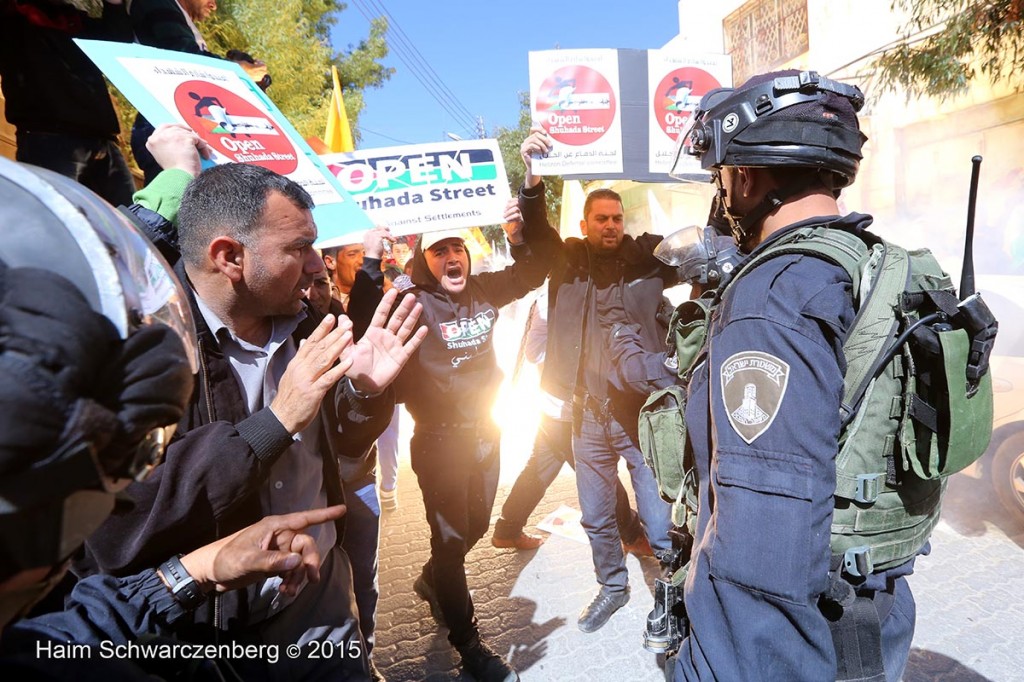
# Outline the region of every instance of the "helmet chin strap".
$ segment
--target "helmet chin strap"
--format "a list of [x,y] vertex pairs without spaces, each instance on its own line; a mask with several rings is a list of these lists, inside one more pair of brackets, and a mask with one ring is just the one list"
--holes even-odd
[[754,234],[754,228],[768,215],[779,208],[790,198],[803,192],[818,183],[817,176],[811,176],[803,180],[795,182],[784,188],[770,190],[759,203],[746,214],[737,214],[732,211],[727,200],[727,193],[721,181],[721,174],[717,172],[713,175],[718,192],[718,199],[722,208],[722,212],[728,223],[733,236],[739,246]]

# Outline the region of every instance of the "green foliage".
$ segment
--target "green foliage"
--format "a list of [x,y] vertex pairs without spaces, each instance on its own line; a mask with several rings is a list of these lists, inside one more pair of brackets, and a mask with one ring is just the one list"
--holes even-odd
[[892,7],[909,13],[910,18],[902,30],[902,41],[883,53],[875,62],[881,88],[889,90],[905,89],[908,95],[929,95],[944,99],[963,93],[976,78],[983,77],[994,83],[1004,80],[1017,88],[1024,82],[1024,25],[1022,21],[1023,0],[894,0]]
[[[529,103],[529,93],[520,91],[520,113],[518,123],[515,127],[496,127],[493,134],[496,139],[503,158],[506,171],[513,193],[517,192],[524,182],[525,171],[520,155],[520,145],[530,133],[531,123],[531,115]],[[563,184],[561,176],[544,176],[545,200],[551,224],[557,226],[559,222]]]
[[268,95],[303,136],[322,136],[333,89],[330,71],[332,63],[338,67],[346,109],[355,138],[358,143],[358,119],[364,107],[362,92],[365,88],[380,87],[395,71],[379,63],[388,55],[386,18],[378,18],[372,22],[369,37],[339,53],[334,52],[329,41],[330,28],[347,5],[336,0],[221,0],[217,11],[201,28],[213,52],[224,55],[229,49],[240,49],[266,62],[273,80]]
[[265,62],[274,80],[267,93],[302,136],[322,135],[330,100],[330,91],[325,73],[329,68],[332,53],[329,45],[318,36],[319,19],[311,17],[310,0],[224,0],[218,4],[218,11],[200,26],[212,52],[223,55],[230,49],[242,50]]

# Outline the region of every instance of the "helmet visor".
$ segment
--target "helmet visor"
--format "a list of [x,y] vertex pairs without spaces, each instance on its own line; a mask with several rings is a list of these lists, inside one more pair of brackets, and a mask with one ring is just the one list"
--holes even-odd
[[121,222],[126,229],[109,229],[110,225],[96,225],[97,231],[113,255],[119,276],[125,286],[129,330],[155,323],[161,323],[170,327],[182,341],[193,374],[198,373],[198,347],[193,316],[184,289],[165,260],[146,238],[125,218],[118,213],[113,213]]

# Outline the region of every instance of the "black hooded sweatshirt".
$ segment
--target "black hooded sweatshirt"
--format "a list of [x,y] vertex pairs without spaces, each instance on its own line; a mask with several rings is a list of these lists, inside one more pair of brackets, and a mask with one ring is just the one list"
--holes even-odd
[[414,357],[406,366],[398,380],[398,399],[404,403],[420,429],[440,425],[465,425],[489,420],[503,375],[498,366],[493,343],[493,334],[500,308],[521,297],[542,284],[550,269],[551,259],[542,257],[530,246],[552,236],[539,234],[550,227],[543,226],[532,234],[524,229],[524,243],[510,247],[515,263],[500,271],[469,275],[464,290],[455,296],[447,293],[430,271],[419,245],[414,249],[411,279],[416,287],[410,291],[424,307],[419,324],[428,326],[429,332]]

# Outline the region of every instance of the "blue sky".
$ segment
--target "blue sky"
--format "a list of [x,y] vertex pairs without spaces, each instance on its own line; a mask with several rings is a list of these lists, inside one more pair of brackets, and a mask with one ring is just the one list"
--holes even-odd
[[[484,0],[346,0],[348,5],[331,34],[335,50],[344,50],[368,34],[369,22],[363,12],[376,16],[385,8],[426,63],[473,119],[482,115],[488,137],[497,125],[513,126],[518,118],[518,92],[528,90],[528,51],[535,50],[582,48],[659,48],[678,33],[678,5],[676,0],[590,0],[577,2],[529,0],[501,3]],[[397,71],[381,89],[366,91],[366,107],[360,119],[363,148],[443,140],[447,131],[465,138],[475,136],[475,131],[440,105],[397,53],[397,29],[393,24],[388,36],[392,52],[384,62]]]

